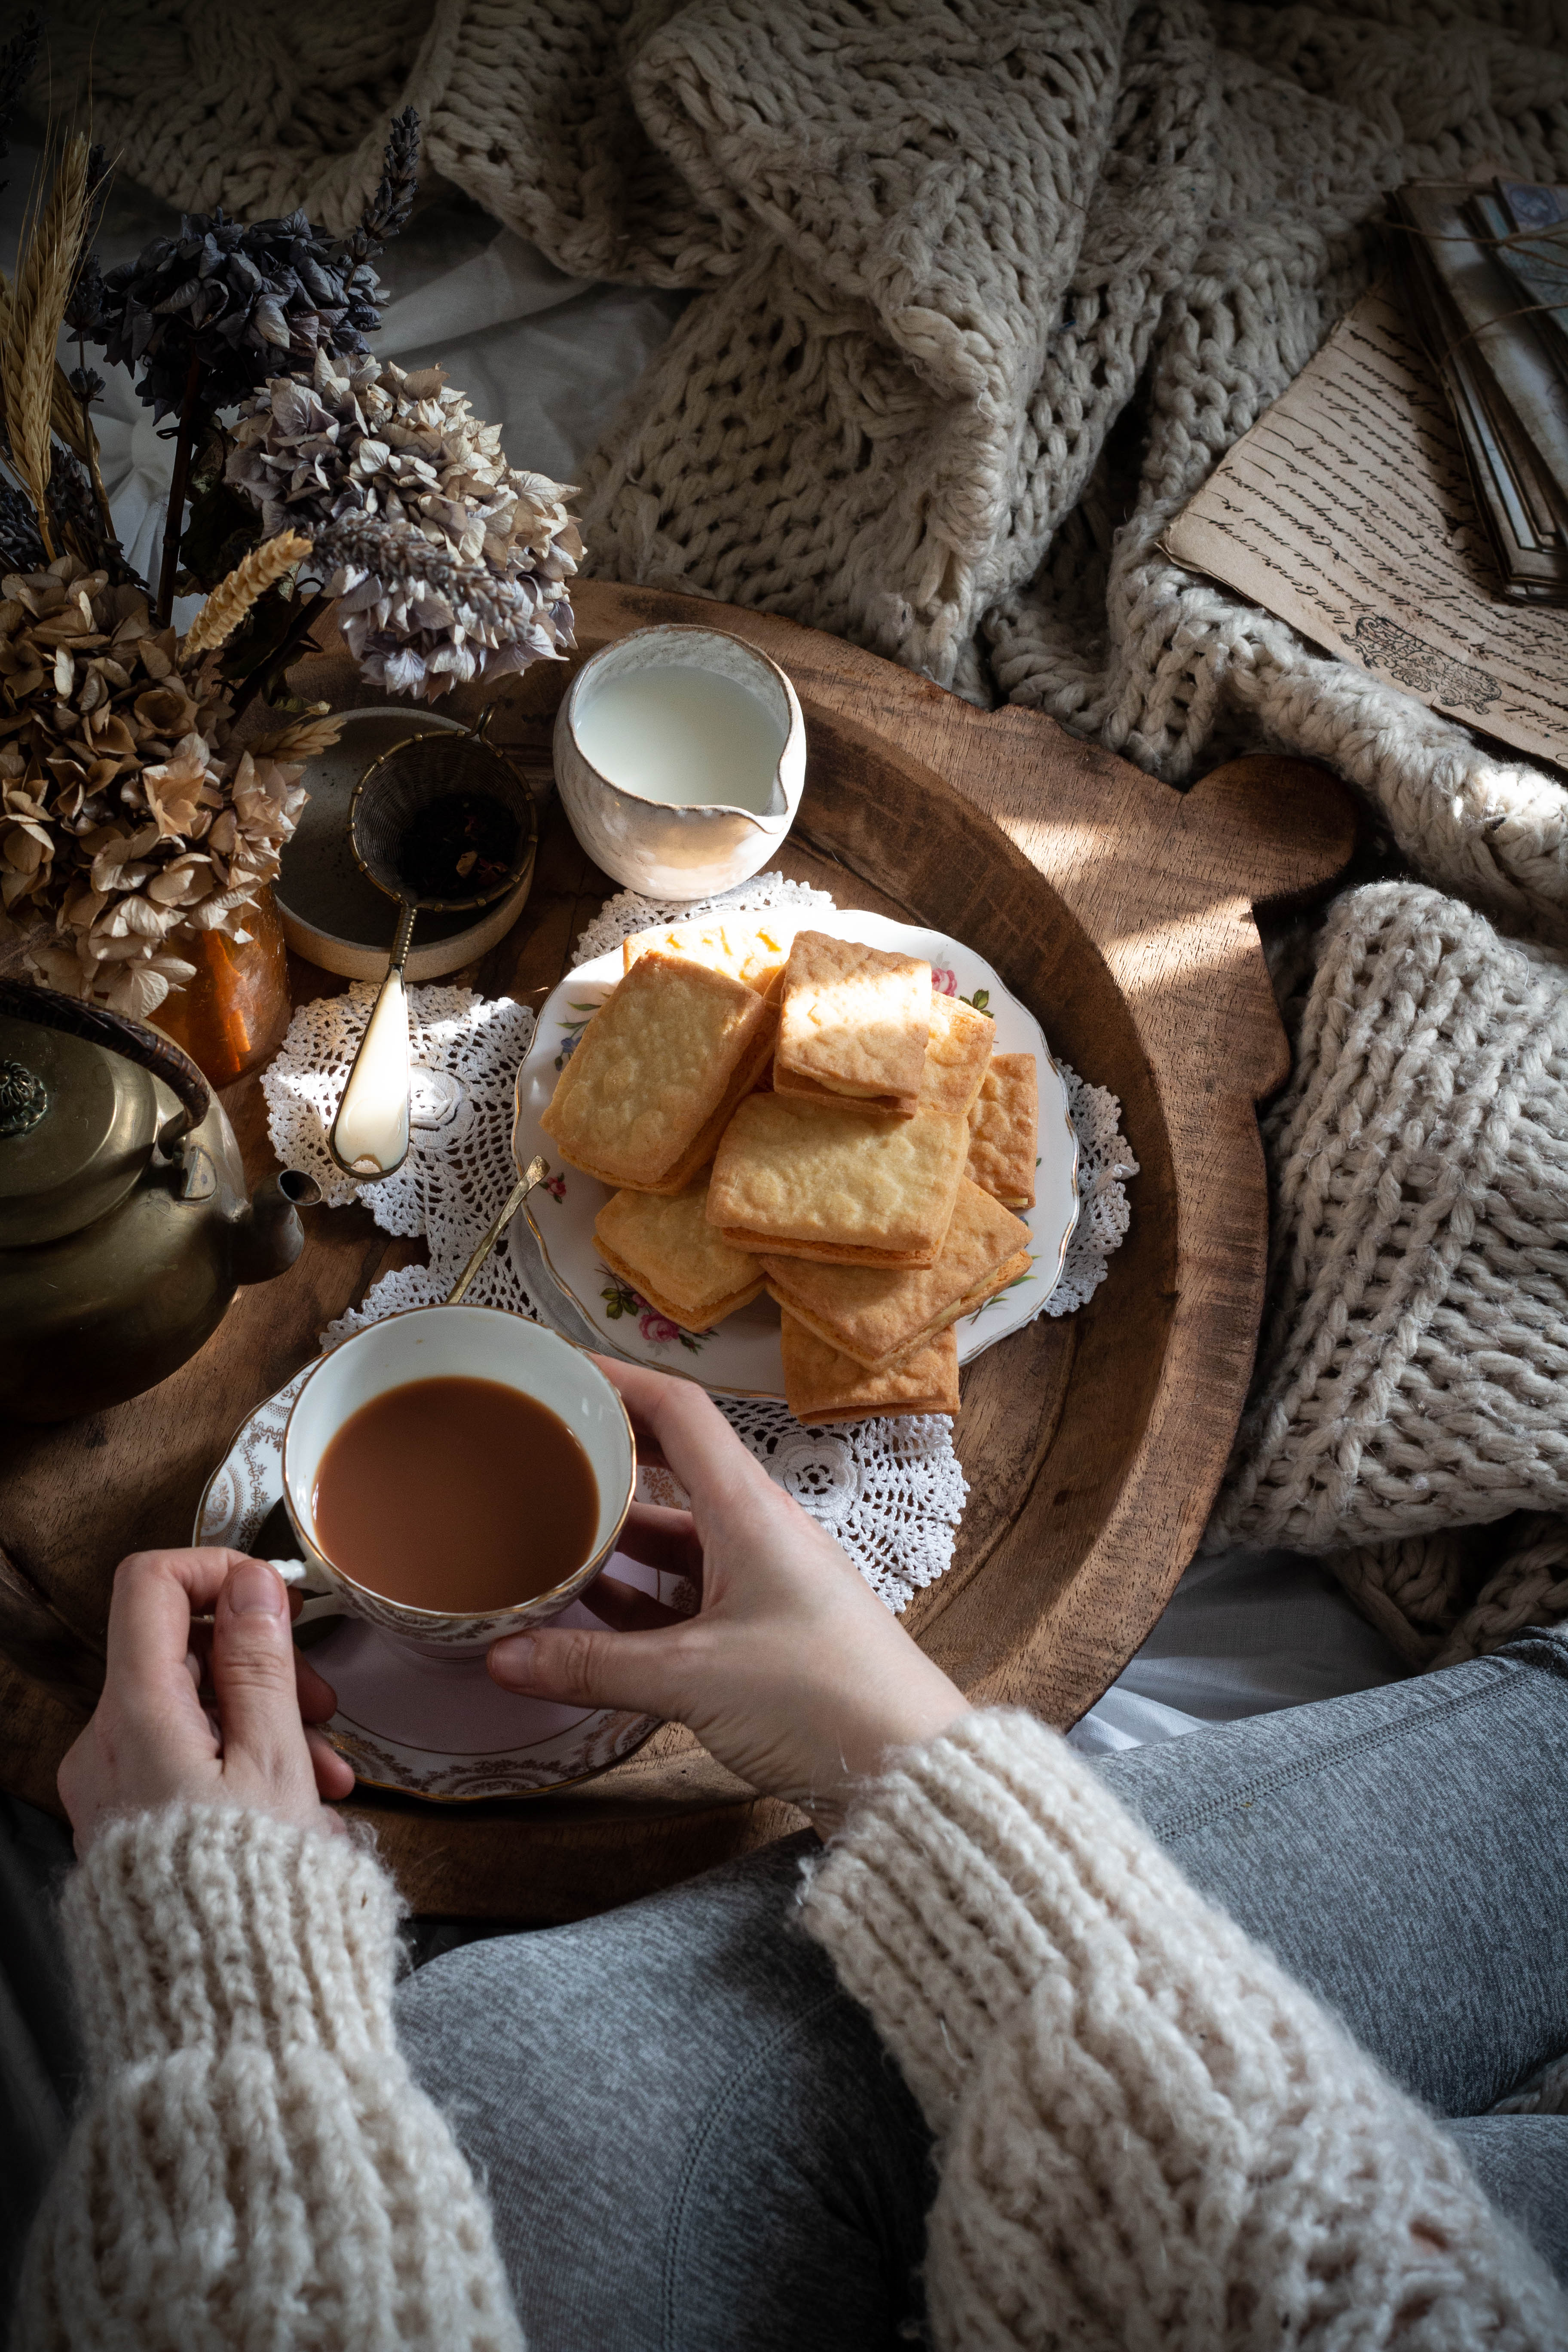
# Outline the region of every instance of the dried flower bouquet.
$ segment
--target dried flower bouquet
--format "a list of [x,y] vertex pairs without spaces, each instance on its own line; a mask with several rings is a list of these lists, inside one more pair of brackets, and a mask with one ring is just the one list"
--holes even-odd
[[236,744],[212,655],[155,625],[144,591],[89,572],[68,551],[45,570],[0,582],[0,688],[8,709],[0,715],[0,899],[8,914],[28,903],[54,915],[55,940],[33,951],[48,983],[143,1018],[195,971],[171,942],[180,929],[222,931],[243,941],[243,911],[278,872],[280,854],[306,797],[300,780],[306,761],[335,735],[337,721],[304,716],[245,746]]
[[[304,764],[335,737],[337,721],[297,708],[268,734],[236,727],[258,690],[278,690],[287,662],[326,599],[339,598],[344,635],[367,680],[382,691],[437,694],[561,656],[574,642],[568,583],[583,550],[561,486],[508,466],[499,437],[435,367],[411,375],[367,352],[383,294],[369,262],[406,218],[415,194],[419,122],[411,109],[393,123],[384,179],[356,231],[334,240],[300,215],[248,225],[196,215],[104,278],[90,250],[104,185],[102,158],[79,137],[61,143],[51,184],[36,202],[14,289],[0,276],[0,916],[52,918],[53,938],[29,949],[49,983],[142,1017],[194,973],[180,940],[211,930],[245,940],[244,912],[273,878],[305,799]],[[140,373],[138,395],[179,423],[158,595],[125,565],[104,498],[89,409],[103,383],[84,362],[88,340]],[[26,38],[0,50],[0,157],[14,96],[30,68]],[[168,623],[174,586],[211,592],[183,641]],[[62,325],[78,340],[80,365],[68,375],[55,356]],[[194,463],[196,494],[185,523],[185,493]]]

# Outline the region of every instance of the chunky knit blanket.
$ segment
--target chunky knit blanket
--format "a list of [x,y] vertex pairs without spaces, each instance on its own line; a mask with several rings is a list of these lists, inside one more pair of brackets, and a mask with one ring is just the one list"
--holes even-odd
[[[1226,450],[1287,384],[1376,270],[1383,193],[1406,179],[1500,169],[1568,180],[1568,10],[1560,0],[1352,0],[1343,7],[1184,0],[342,0],[338,6],[215,11],[202,0],[56,0],[50,15],[52,91],[92,79],[96,127],[132,176],[180,204],[352,220],[376,176],[386,113],[411,99],[427,124],[427,162],[574,274],[692,289],[696,296],[586,470],[583,518],[595,566],[621,577],[763,606],[852,637],[975,698],[1033,704],[1178,782],[1221,751],[1263,740],[1326,757],[1363,790],[1408,870],[1537,939],[1568,949],[1568,801],[1557,778],[1520,765],[1170,562],[1160,535]],[[1277,1291],[1270,1353],[1223,1509],[1232,1532],[1356,1552],[1352,1588],[1382,1593],[1415,1645],[1453,1630],[1404,1616],[1405,1571],[1367,1549],[1563,1501],[1533,1437],[1500,1482],[1464,1448],[1429,1490],[1423,1447],[1441,1449],[1426,1398],[1409,1478],[1378,1506],[1371,1465],[1314,1484],[1309,1464],[1357,1452],[1335,1433],[1336,1391],[1276,1337],[1311,1287],[1305,1270]],[[1274,1126],[1281,1267],[1317,1253],[1383,1265],[1426,1244],[1373,1183],[1343,1202],[1307,1160],[1321,1130],[1303,1097],[1299,1125]],[[1564,1421],[1563,1367],[1530,1313],[1493,1321],[1468,1289],[1449,1355],[1490,1362],[1500,1345]],[[1359,1349],[1354,1415],[1401,1393],[1410,1319],[1382,1324],[1375,1285],[1334,1310]],[[1327,982],[1345,1020],[1384,965],[1355,956]],[[1439,934],[1462,959],[1477,952],[1460,904]],[[1302,1052],[1331,1055],[1342,1034],[1331,1019],[1311,1029]],[[1501,1215],[1504,1194],[1482,1186],[1470,1213]],[[1549,956],[1535,984],[1554,998],[1563,977]]]

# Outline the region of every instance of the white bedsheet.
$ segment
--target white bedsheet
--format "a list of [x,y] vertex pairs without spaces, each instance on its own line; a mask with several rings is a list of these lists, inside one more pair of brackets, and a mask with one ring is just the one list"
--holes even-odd
[[[568,481],[679,317],[685,297],[570,279],[524,241],[461,198],[444,198],[426,206],[378,265],[391,295],[374,348],[409,368],[439,359],[481,415],[500,424],[511,462]],[[1184,1734],[1215,1723],[1382,1684],[1403,1671],[1397,1659],[1316,1563],[1289,1555],[1236,1553],[1194,1563],[1147,1643],[1071,1737],[1083,1749],[1101,1753]],[[104,471],[123,544],[145,577],[156,577],[172,448],[134,397],[127,373],[114,370],[98,417]],[[134,188],[119,189],[112,199],[100,249],[105,267],[133,254],[151,234],[177,228],[177,217]],[[15,147],[0,206],[0,245],[8,272],[37,153]],[[194,598],[175,608],[183,625],[196,609]]]

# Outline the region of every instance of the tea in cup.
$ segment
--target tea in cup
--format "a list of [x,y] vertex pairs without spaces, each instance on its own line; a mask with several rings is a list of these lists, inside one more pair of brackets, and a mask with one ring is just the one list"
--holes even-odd
[[586,1353],[551,1331],[497,1308],[463,1305],[426,1307],[388,1318],[351,1337],[312,1369],[293,1403],[283,1441],[284,1498],[312,1584],[324,1583],[349,1612],[393,1633],[447,1647],[477,1647],[560,1614],[592,1581],[611,1554],[631,1503],[636,1474],[636,1443],[618,1391]]

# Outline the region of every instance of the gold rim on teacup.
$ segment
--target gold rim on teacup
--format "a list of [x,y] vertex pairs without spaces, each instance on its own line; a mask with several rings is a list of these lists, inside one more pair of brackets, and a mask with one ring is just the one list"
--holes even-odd
[[[443,1645],[486,1645],[511,1632],[558,1615],[586,1590],[613,1554],[634,1500],[637,1465],[636,1436],[623,1398],[586,1349],[542,1324],[527,1323],[503,1307],[443,1301],[393,1312],[345,1339],[311,1366],[289,1408],[282,1436],[280,1462],[285,1512],[300,1545],[312,1584],[321,1576],[343,1601],[346,1611],[388,1633]],[[290,1454],[300,1415],[316,1381],[354,1347],[386,1334],[392,1326],[431,1315],[489,1316],[529,1331],[531,1340],[563,1349],[584,1362],[619,1411],[626,1438],[627,1465],[625,1492],[608,1534],[581,1567],[546,1591],[499,1609],[477,1611],[431,1610],[391,1599],[353,1579],[329,1557],[295,1507]],[[530,1387],[520,1391],[557,1411],[552,1399]],[[335,1435],[357,1406],[345,1412],[331,1433]],[[407,1379],[447,1376],[410,1372]],[[327,1444],[322,1444],[313,1467],[318,1469]],[[486,1372],[468,1372],[458,1377],[490,1377]]]

